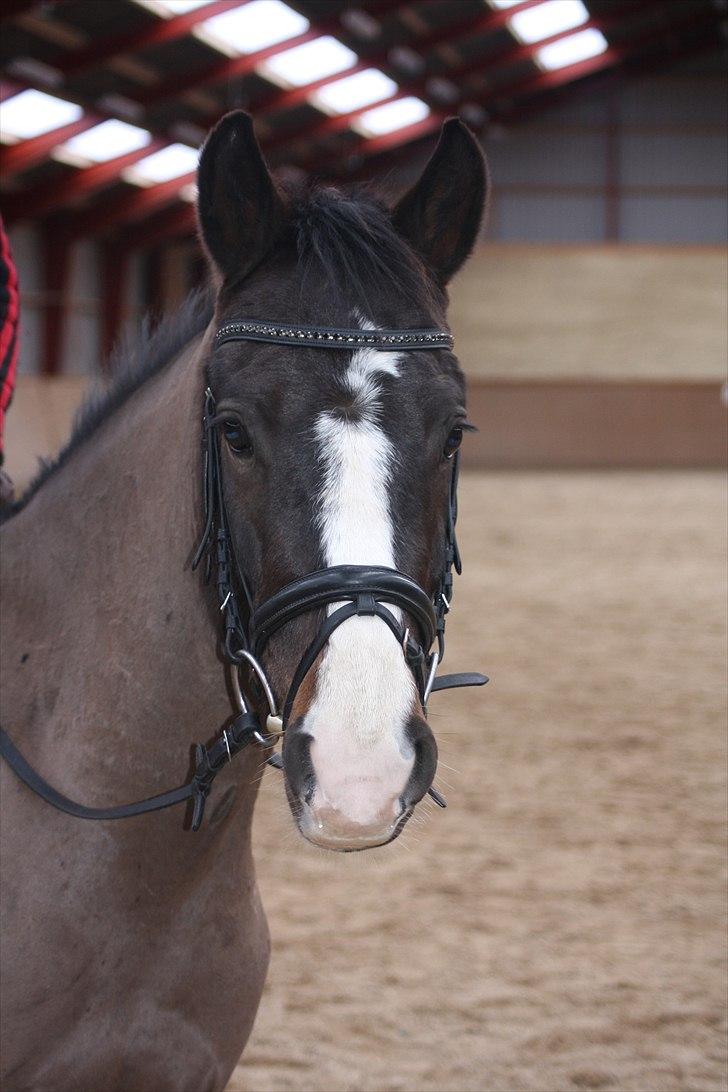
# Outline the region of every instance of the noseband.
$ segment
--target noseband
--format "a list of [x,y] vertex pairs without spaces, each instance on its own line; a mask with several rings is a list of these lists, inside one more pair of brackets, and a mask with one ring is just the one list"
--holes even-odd
[[[403,651],[424,709],[432,691],[462,686],[483,685],[488,678],[476,673],[435,676],[444,654],[445,623],[452,599],[453,569],[460,575],[462,566],[455,533],[459,452],[454,453],[445,516],[444,564],[432,597],[411,578],[395,569],[378,566],[341,565],[312,572],[284,586],[257,606],[243,568],[233,549],[223,491],[221,456],[214,395],[206,388],[203,419],[203,465],[204,529],[192,563],[194,570],[205,557],[208,581],[214,570],[219,607],[223,617],[222,651],[232,670],[232,681],[238,712],[211,747],[196,744],[195,773],[188,784],[146,800],[107,809],[91,808],[75,803],[53,789],[26,761],[4,731],[0,728],[0,753],[27,785],[55,807],[79,818],[100,819],[124,818],[167,807],[191,799],[193,803],[191,829],[197,830],[202,822],[205,803],[215,776],[240,750],[254,742],[267,749],[275,744],[288,726],[298,689],[337,628],[353,617],[378,617],[387,625]],[[325,350],[375,349],[401,352],[452,348],[452,335],[439,329],[397,330],[364,330],[302,326],[242,319],[219,327],[214,339],[215,346],[234,341],[255,341]],[[260,659],[271,638],[295,618],[323,609],[330,610],[296,667],[281,712]],[[269,707],[264,729],[241,685],[240,670],[245,665],[252,669]],[[272,753],[267,760],[279,769],[283,765],[280,756]],[[444,808],[445,802],[432,787],[429,794]]]

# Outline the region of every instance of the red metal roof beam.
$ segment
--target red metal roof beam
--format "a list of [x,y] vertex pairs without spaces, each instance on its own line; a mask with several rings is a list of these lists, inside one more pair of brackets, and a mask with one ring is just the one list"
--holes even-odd
[[[708,36],[708,27],[705,25],[702,33],[696,38],[677,42],[658,58],[653,58],[648,61],[640,59],[639,54],[627,56],[622,63],[630,66],[633,61],[640,61],[634,67],[638,73],[647,73],[661,68],[668,60],[672,63],[685,57],[693,57],[716,47],[716,37]],[[571,93],[579,87],[576,83],[573,90],[568,82],[553,88],[545,88],[545,93],[535,98],[523,99],[510,110],[499,112],[497,118],[499,122],[510,125],[518,124],[542,111],[551,109],[558,102],[568,98]],[[617,70],[603,70],[604,81],[599,81],[599,86],[606,85],[607,78],[616,76]],[[698,26],[707,24],[710,20],[704,20]],[[549,94],[552,89],[556,94]]]
[[108,234],[123,224],[128,224],[143,217],[154,209],[175,202],[178,198],[179,192],[185,185],[196,182],[196,172],[191,172],[168,181],[147,187],[134,188],[131,192],[122,195],[114,200],[80,213],[73,219],[70,226],[75,233],[83,236]]
[[140,222],[134,232],[124,233],[118,237],[119,246],[130,253],[142,250],[148,251],[163,243],[176,238],[195,235],[197,223],[195,210],[191,203],[178,204]]
[[[629,49],[610,47],[603,53],[572,65],[547,72],[543,72],[512,84],[489,89],[480,96],[468,96],[469,101],[473,101],[487,107],[501,99],[510,99],[560,87],[617,66],[631,59],[641,47],[653,43],[656,39],[655,29],[651,27],[629,43]],[[421,122],[407,130],[399,130],[385,136],[361,141],[350,153],[366,157],[417,139],[421,134],[416,130],[425,123]],[[675,32],[684,27],[694,28],[708,22],[715,22],[714,16],[707,12],[699,18],[690,12],[664,28],[661,36],[675,37]],[[305,165],[307,169],[314,170],[322,162],[320,157],[315,160],[309,160]],[[541,41],[531,46],[517,48],[539,48],[545,43]],[[393,139],[387,144],[388,139],[399,137],[403,139]],[[579,27],[568,33],[576,33]]]
[[251,0],[214,0],[210,4],[168,19],[160,18],[145,28],[105,39],[65,54],[51,64],[67,78],[96,67],[113,58],[183,37],[198,24],[214,16],[247,4]]
[[[620,23],[626,13],[655,6],[655,0],[630,0],[615,6],[613,11],[599,19],[590,18],[581,25],[557,32],[532,44],[525,44],[506,49],[488,58],[478,58],[439,73],[441,78],[453,81],[485,68],[489,75],[500,68],[506,68],[525,60],[533,58],[543,47],[591,27],[605,28]],[[271,151],[300,139],[314,139],[345,130],[355,120],[371,110],[412,95],[426,95],[427,85],[434,75],[427,73],[414,80],[400,85],[392,95],[362,107],[316,121],[307,126],[289,129],[264,142],[265,151]],[[497,12],[512,15],[516,7]],[[459,99],[470,97],[458,88]],[[455,110],[456,106],[450,102],[446,109]]]
[[[133,100],[147,108],[171,97],[178,97],[188,91],[227,79],[237,78],[250,73],[266,59],[320,37],[340,30],[340,19],[338,15],[311,26],[307,31],[252,53],[225,58],[189,76],[175,75],[146,91]],[[367,10],[370,14],[384,14],[401,6],[401,0],[379,0],[368,5]]]
[[[491,90],[483,101],[562,86],[621,63],[631,58],[633,52],[611,48],[604,53],[577,64],[537,75],[531,79],[513,84],[506,88]],[[420,139],[438,129],[444,118],[443,114],[435,112],[421,121],[390,133],[371,138],[363,138],[346,151],[349,156],[371,157]],[[137,217],[160,201],[174,199],[169,197],[170,187],[176,192],[187,182],[193,180],[193,174],[147,190],[145,199],[141,195],[132,195],[136,200],[125,199],[130,206],[126,213],[119,206],[113,212],[113,225],[117,226],[127,219]],[[188,234],[194,226],[194,215],[191,205],[187,210],[175,205],[164,222],[164,227],[156,241],[182,234]],[[665,28],[665,34],[671,35],[684,24],[697,25],[693,15],[684,18]],[[637,39],[638,46],[654,41],[654,30],[650,29]],[[96,216],[106,222],[106,226],[113,226],[109,210],[96,210]],[[140,229],[137,237],[142,245],[146,245],[146,232]],[[715,21],[707,15],[697,22],[701,24]],[[91,220],[87,220],[85,228],[97,229]],[[313,167],[316,163],[310,162],[307,166]]]
[[[661,38],[674,36],[676,32],[684,28],[693,30],[708,22],[715,23],[714,14],[707,11],[698,16],[691,11],[657,31],[653,26],[631,39],[626,46],[609,48],[602,53],[572,65],[544,72],[509,85],[490,89],[482,96],[472,99],[483,105],[502,99],[508,100],[561,86],[630,60],[641,48],[658,42]],[[601,17],[601,25],[606,26],[605,17]]]
[[[534,6],[543,0],[524,0],[509,9],[494,10],[469,16],[454,23],[406,41],[406,45],[415,51],[426,50],[433,46],[450,43],[462,37],[486,32],[497,29],[503,25],[516,13]],[[272,92],[251,105],[250,109],[253,114],[263,114],[291,108],[307,100],[313,92],[336,81],[386,61],[392,46],[367,54],[359,63],[348,69],[322,78],[300,87]]]
[[34,219],[50,211],[58,210],[62,206],[73,204],[82,198],[118,181],[120,173],[126,168],[166,146],[166,142],[158,138],[142,147],[100,163],[77,170],[64,178],[52,180],[18,194],[11,194],[3,202],[3,212],[8,223],[23,219]]
[[48,157],[52,150],[60,144],[104,121],[106,117],[92,113],[87,113],[75,121],[30,139],[22,140],[15,144],[0,147],[0,173],[6,176],[27,170]]
[[420,121],[389,133],[370,138],[363,138],[355,145],[347,150],[348,156],[370,156],[413,141],[438,130],[445,119],[445,115],[433,113]]

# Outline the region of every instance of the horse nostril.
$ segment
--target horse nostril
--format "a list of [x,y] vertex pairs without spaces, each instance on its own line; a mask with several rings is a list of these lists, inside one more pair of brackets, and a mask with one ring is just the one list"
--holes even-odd
[[287,785],[291,795],[296,800],[310,805],[316,787],[316,780],[310,753],[312,737],[305,732],[288,732],[284,738],[283,753],[284,768]]
[[418,717],[411,717],[407,727],[407,734],[414,750],[415,759],[412,771],[404,792],[400,798],[406,809],[413,806],[420,801],[430,788],[436,772],[438,755],[436,741],[426,721]]

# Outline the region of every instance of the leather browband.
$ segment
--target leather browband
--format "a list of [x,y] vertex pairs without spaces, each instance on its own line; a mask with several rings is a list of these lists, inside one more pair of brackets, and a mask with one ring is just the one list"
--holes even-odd
[[401,348],[408,350],[453,349],[453,338],[449,332],[435,328],[406,330],[368,330],[305,326],[294,324],[267,322],[242,319],[222,325],[215,334],[215,345],[231,341],[259,341],[291,346],[301,346],[330,349],[366,347],[382,350]]

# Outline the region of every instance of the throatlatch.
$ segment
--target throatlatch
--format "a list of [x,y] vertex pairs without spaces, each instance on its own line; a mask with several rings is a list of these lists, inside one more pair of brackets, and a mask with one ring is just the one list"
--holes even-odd
[[[17,750],[9,736],[0,728],[0,753],[27,786],[58,810],[82,819],[122,819],[192,801],[191,830],[199,830],[214,777],[242,750],[254,742],[268,750],[284,733],[299,687],[336,629],[354,616],[375,616],[384,621],[401,647],[425,710],[431,692],[457,687],[485,685],[487,677],[476,672],[435,676],[443,655],[446,618],[452,602],[453,572],[463,571],[456,536],[459,453],[454,452],[446,513],[443,569],[433,598],[407,575],[388,567],[351,565],[329,567],[294,580],[256,607],[245,573],[233,549],[223,492],[219,434],[214,395],[206,388],[203,419],[203,477],[204,529],[192,563],[193,570],[206,558],[206,578],[210,581],[214,567],[218,601],[222,617],[222,650],[231,668],[237,715],[221,729],[220,737],[210,746],[195,744],[195,771],[189,782],[175,789],[134,803],[108,808],[91,808],[68,799],[45,781]],[[214,338],[215,347],[230,341],[263,341],[288,346],[345,351],[358,347],[401,352],[452,348],[452,337],[446,330],[370,330],[315,327],[244,319],[221,326]],[[270,638],[297,616],[327,608],[340,603],[325,619],[297,665],[281,713],[260,658]],[[244,665],[251,669],[269,707],[264,728],[242,688],[239,673]],[[430,787],[429,794],[442,808],[447,805],[438,792]],[[280,755],[272,753],[267,760],[278,769],[283,765]],[[409,624],[399,619],[391,608],[397,607]]]

